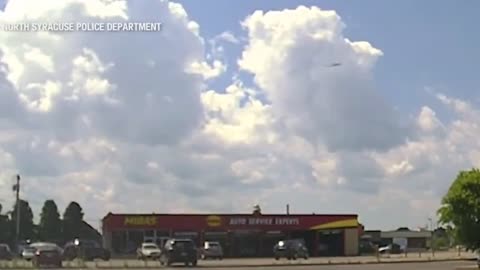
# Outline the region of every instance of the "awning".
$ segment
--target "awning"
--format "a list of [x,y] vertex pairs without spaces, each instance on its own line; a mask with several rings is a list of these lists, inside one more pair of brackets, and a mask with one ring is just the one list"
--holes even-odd
[[310,227],[311,230],[332,229],[349,228],[354,227],[358,227],[359,225],[358,220],[356,219],[346,219],[348,220],[343,220],[339,221],[331,222]]

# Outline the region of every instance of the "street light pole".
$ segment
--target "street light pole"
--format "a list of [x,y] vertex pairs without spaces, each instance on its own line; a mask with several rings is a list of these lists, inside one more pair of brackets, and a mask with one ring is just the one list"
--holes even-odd
[[434,227],[432,218],[428,218],[430,224],[431,236],[431,243],[430,247],[431,245],[432,256],[435,256],[435,240]]
[[20,236],[20,211],[21,211],[19,194],[20,192],[20,176],[18,173],[16,176],[16,186],[15,184],[14,189],[16,192],[16,240],[15,244],[17,248],[18,247]]

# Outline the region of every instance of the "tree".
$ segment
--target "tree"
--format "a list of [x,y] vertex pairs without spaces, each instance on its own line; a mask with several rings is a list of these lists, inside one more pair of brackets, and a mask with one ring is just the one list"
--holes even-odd
[[0,243],[10,243],[12,239],[11,223],[9,217],[1,212],[3,208],[3,207],[0,203]]
[[46,200],[42,208],[42,211],[40,215],[40,222],[38,228],[39,238],[43,241],[53,241],[55,242],[62,239],[61,232],[62,234],[62,223],[58,209],[58,208],[54,200]]
[[70,202],[65,211],[63,217],[63,228],[64,236],[66,241],[70,241],[76,238],[82,237],[81,232],[82,230],[84,213],[80,205],[75,201]]
[[455,228],[452,227],[454,226],[447,226],[446,228],[446,232],[449,239],[449,245],[452,246],[460,245],[460,242],[458,241],[458,237],[457,237]]
[[[20,233],[19,240],[31,239],[35,237],[34,231],[33,212],[28,202],[24,200],[19,200],[20,210]],[[12,227],[14,232],[16,233],[17,216],[17,206],[16,202],[13,209],[11,212],[11,219],[10,217]]]
[[253,214],[255,215],[259,215],[261,214],[261,210],[260,205],[259,206],[258,204],[254,206],[253,209]]
[[455,239],[465,246],[469,250],[477,250],[480,246],[480,170],[476,169],[473,169],[469,171],[462,171],[459,173],[446,194],[442,200],[442,205],[438,212],[440,219],[440,223],[447,226],[451,226]]
[[432,240],[432,246],[433,248],[438,250],[439,249],[444,249],[448,248],[450,243],[449,244],[449,239],[445,237],[437,237]]

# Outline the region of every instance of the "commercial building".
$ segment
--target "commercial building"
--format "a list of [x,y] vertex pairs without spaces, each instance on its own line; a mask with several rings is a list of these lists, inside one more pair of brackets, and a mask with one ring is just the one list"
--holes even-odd
[[155,242],[162,246],[169,237],[184,238],[192,238],[199,246],[205,241],[216,241],[220,242],[224,250],[225,255],[230,257],[253,256],[273,256],[273,247],[278,241],[290,238],[303,238],[312,256],[350,256],[358,254],[359,238],[360,231],[357,215],[302,215],[228,214],[117,214],[110,213],[104,217],[102,229],[105,247],[111,250],[113,254],[126,254],[133,253],[140,243],[147,241]]
[[382,231],[381,234],[382,242],[386,244],[395,243],[406,248],[406,251],[410,252],[421,251],[430,248],[431,244],[432,232],[430,231],[421,231],[399,230],[394,231]]
[[401,228],[401,229],[389,231],[365,231],[361,238],[363,240],[367,240],[372,243],[379,246],[385,246],[394,243],[399,245],[404,248],[409,252],[420,251],[430,248],[432,236],[432,232],[426,230],[414,231],[407,228]]

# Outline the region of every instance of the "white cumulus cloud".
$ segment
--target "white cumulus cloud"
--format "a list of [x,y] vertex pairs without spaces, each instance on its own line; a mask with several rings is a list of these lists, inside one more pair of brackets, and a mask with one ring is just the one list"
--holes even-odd
[[[391,106],[389,106],[372,83],[372,66],[383,53],[367,42],[351,42],[344,37],[342,32],[345,26],[340,17],[333,11],[326,11],[315,7],[309,8],[301,6],[293,10],[261,12],[257,11],[246,19],[242,24],[248,30],[249,41],[239,61],[240,68],[252,73],[258,86],[264,90],[272,104],[272,108],[288,130],[300,134],[313,143],[323,142],[332,150],[345,149],[349,150],[386,149],[394,145],[402,143],[408,130],[401,126]],[[341,63],[341,66],[331,67],[333,63]]]
[[[24,186],[22,197],[30,200],[37,213],[45,199],[54,198],[62,206],[74,199],[83,205],[88,218],[97,220],[108,212],[218,212],[249,211],[253,203],[260,203],[264,212],[283,212],[285,203],[290,203],[294,212],[356,212],[367,225],[383,227],[406,223],[412,225],[434,211],[435,206],[458,170],[479,165],[480,146],[476,138],[479,133],[479,109],[470,103],[441,94],[433,94],[454,116],[452,122],[441,119],[429,103],[419,109],[415,118],[405,126],[401,123],[405,116],[394,110],[394,106],[382,98],[382,89],[376,89],[373,75],[377,60],[384,52],[367,41],[353,41],[344,35],[345,24],[336,12],[310,7],[263,12],[255,11],[242,22],[247,37],[236,68],[254,76],[254,85],[250,85],[239,76],[234,77],[225,89],[209,83],[225,74],[227,53],[215,42],[226,41],[239,46],[239,38],[227,31],[207,40],[202,33],[202,25],[191,20],[182,5],[167,1],[87,1],[73,0],[55,1],[11,0],[0,16],[0,23],[68,21],[91,22],[120,21],[157,21],[163,24],[162,32],[150,33],[47,32],[39,33],[0,32],[0,196],[5,207],[12,203],[11,185],[16,172],[22,173]],[[214,47],[209,58],[206,40]],[[392,212],[397,213],[390,219],[383,219]]]

